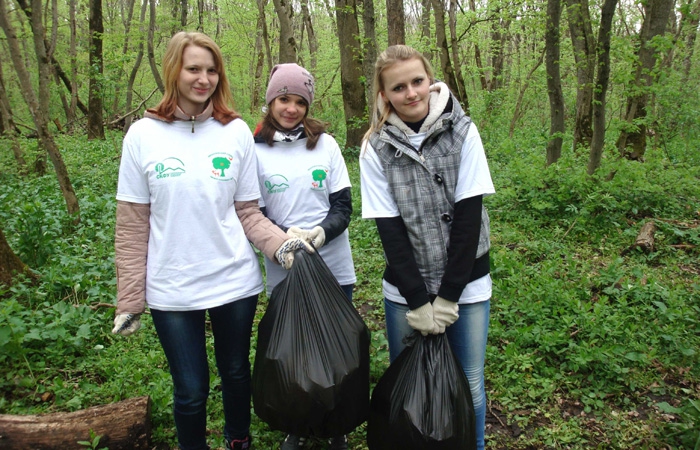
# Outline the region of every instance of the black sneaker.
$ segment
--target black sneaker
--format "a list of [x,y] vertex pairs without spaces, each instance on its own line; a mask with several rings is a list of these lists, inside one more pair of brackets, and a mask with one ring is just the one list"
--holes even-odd
[[347,436],[343,435],[344,436],[340,436],[332,438],[329,441],[330,447],[329,445],[329,450],[347,450],[348,448],[348,443]]
[[235,439],[231,441],[225,440],[225,448],[232,450],[247,450],[251,449],[251,440],[250,436],[246,436],[244,439],[238,440]]
[[305,438],[290,434],[288,434],[282,444],[279,450],[296,450],[302,448],[306,442]]

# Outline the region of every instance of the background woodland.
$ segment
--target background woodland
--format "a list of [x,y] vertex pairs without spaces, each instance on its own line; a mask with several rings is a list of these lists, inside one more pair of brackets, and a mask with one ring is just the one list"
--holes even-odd
[[[160,60],[170,37],[179,30],[200,30],[212,36],[223,50],[237,108],[252,129],[261,117],[267,78],[274,63],[297,61],[316,76],[316,96],[310,114],[325,121],[344,150],[353,186],[354,213],[349,230],[358,277],[354,303],[372,331],[372,382],[376,382],[388,365],[380,282],[384,263],[374,222],[362,220],[357,159],[361,137],[367,128],[373,66],[377,53],[392,43],[408,43],[424,53],[479,128],[497,193],[485,200],[491,216],[494,291],[486,368],[488,396],[487,447],[510,449],[569,448],[700,448],[700,73],[697,51],[700,0],[385,0],[281,0],[250,2],[223,0],[0,0],[0,394],[0,445],[3,449],[2,416],[74,411],[144,395],[152,399],[153,449],[166,450],[175,445],[170,378],[149,316],[142,331],[128,340],[110,334],[115,298],[113,247],[116,182],[123,134],[161,95]],[[212,362],[211,446],[222,446],[219,387]],[[283,436],[254,417],[252,432],[259,449],[276,449]],[[89,434],[75,448],[104,448],[111,436]],[[366,449],[364,426],[349,436],[352,449]],[[268,300],[262,295],[256,324]]]

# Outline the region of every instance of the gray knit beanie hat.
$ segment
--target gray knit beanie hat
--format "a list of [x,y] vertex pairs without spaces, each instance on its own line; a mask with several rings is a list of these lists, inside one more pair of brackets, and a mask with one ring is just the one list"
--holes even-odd
[[314,97],[314,78],[306,69],[294,63],[286,63],[274,66],[271,73],[266,94],[266,104],[269,104],[276,98],[283,95],[292,94],[298,95],[305,99],[310,107]]

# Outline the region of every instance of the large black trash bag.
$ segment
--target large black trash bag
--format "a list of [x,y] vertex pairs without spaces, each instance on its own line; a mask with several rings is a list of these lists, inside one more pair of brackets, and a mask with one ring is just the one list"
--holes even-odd
[[415,331],[408,339],[408,345],[383,374],[373,391],[367,428],[367,442],[370,450],[468,450],[476,448],[475,418],[472,398],[468,381],[444,334],[423,336]]
[[258,327],[258,337],[252,382],[254,412],[273,429],[301,436],[328,438],[349,433],[366,420],[369,409],[369,330],[318,253],[310,254],[297,250],[293,266],[286,278],[274,288],[266,311]]

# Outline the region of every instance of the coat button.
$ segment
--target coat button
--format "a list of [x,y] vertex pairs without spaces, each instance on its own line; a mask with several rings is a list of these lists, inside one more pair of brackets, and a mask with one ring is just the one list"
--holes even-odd
[[441,216],[441,219],[446,222],[448,223],[452,221],[452,217],[448,214],[447,213],[443,213]]

